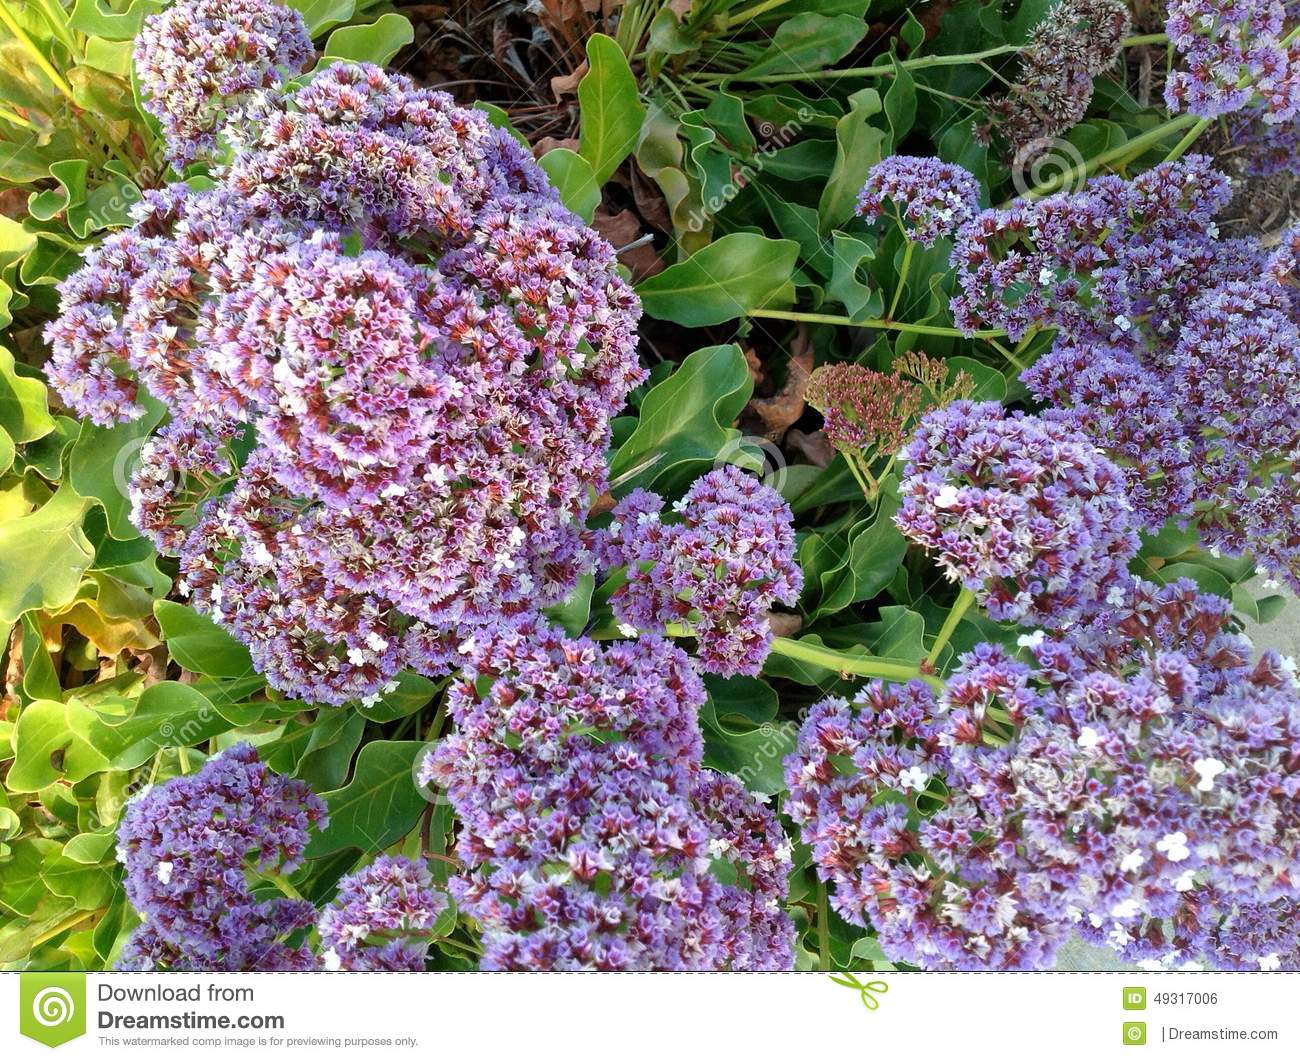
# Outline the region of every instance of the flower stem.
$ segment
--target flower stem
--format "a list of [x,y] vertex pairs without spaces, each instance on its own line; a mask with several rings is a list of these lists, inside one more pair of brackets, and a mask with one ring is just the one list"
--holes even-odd
[[832,970],[830,946],[829,908],[827,886],[825,882],[819,880],[817,888],[817,917],[818,921],[819,969],[823,972],[828,972]]
[[1063,172],[1024,193],[1022,198],[1031,200],[1044,197],[1072,184],[1076,179],[1089,176],[1098,169],[1113,162],[1126,161],[1148,149],[1174,133],[1182,131],[1197,123],[1198,119],[1192,114],[1183,114]]
[[1164,161],[1169,162],[1176,161],[1187,151],[1201,134],[1211,123],[1211,119],[1202,119],[1192,126],[1179,142],[1166,157]]
[[749,311],[749,317],[812,323],[821,323],[854,327],[913,332],[920,334],[961,338],[987,339],[1005,337],[1005,330],[984,330],[967,333],[953,327],[919,324],[880,319],[853,320],[846,316],[840,315],[758,309]]
[[904,682],[919,679],[938,691],[943,689],[943,682],[933,675],[922,672],[919,666],[847,653],[793,639],[778,637],[773,640],[770,652],[794,660],[820,666],[843,674],[877,678],[897,682]]
[[[894,65],[884,66],[870,66],[763,75],[746,78],[743,74],[718,73],[701,75],[696,81],[741,81],[748,84],[768,84],[807,80],[817,80],[858,77],[891,77],[895,75]],[[979,52],[950,55],[930,55],[902,61],[897,65],[905,70],[912,71],[930,68],[981,63],[985,60],[1018,52],[1020,47],[1012,45],[1003,45]]]
[[975,600],[973,593],[968,589],[963,587],[948,614],[931,648],[926,661],[930,668],[934,667],[943,649],[947,644],[962,618]]
[[912,260],[915,245],[913,241],[909,239],[906,241],[904,253],[895,289],[887,315],[888,319],[893,320],[906,284]]

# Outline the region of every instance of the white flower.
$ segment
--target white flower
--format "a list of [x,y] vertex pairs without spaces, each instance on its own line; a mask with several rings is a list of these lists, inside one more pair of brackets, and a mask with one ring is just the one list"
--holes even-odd
[[718,859],[722,857],[731,849],[732,845],[730,841],[724,838],[711,838],[708,842],[708,846],[711,857]]
[[1076,742],[1078,746],[1086,750],[1090,750],[1098,745],[1100,741],[1100,737],[1098,733],[1090,727],[1084,727],[1080,732]]
[[1044,630],[1036,630],[1029,634],[1022,634],[1017,639],[1017,645],[1020,647],[1035,650],[1042,644],[1046,636]]
[[1175,879],[1174,885],[1175,891],[1181,893],[1189,891],[1193,889],[1195,883],[1194,879],[1195,875],[1193,870],[1187,870]]
[[1226,766],[1220,761],[1215,758],[1200,758],[1193,763],[1193,767],[1199,778],[1197,789],[1202,792],[1208,792],[1212,790],[1217,776],[1226,770]]
[[367,657],[364,651],[358,648],[348,648],[347,655],[349,662],[356,666],[363,666],[367,661]]
[[1108,592],[1106,599],[1106,603],[1114,607],[1120,607],[1124,605],[1128,596],[1122,586],[1114,586]]
[[459,654],[469,656],[477,649],[475,638],[472,636],[467,638],[459,645],[457,650]]
[[792,861],[793,845],[789,839],[785,839],[774,849],[774,855],[776,860],[781,863],[787,863]]
[[1281,968],[1280,956],[1275,952],[1268,955],[1261,956],[1256,959],[1259,965],[1260,971],[1275,971]]
[[1136,850],[1131,851],[1121,860],[1120,867],[1121,872],[1128,872],[1137,870],[1145,863],[1146,859],[1142,853]]
[[1115,317],[1114,320],[1115,325],[1123,332],[1127,332],[1132,328],[1132,324],[1127,317],[1121,314]]
[[174,869],[174,864],[170,861],[159,861],[156,867],[156,876],[159,882],[165,885],[170,882]]
[[626,623],[619,623],[617,629],[621,636],[629,638],[637,636],[638,630],[634,625]]
[[322,961],[324,969],[328,971],[339,971],[341,968],[341,959],[334,948],[330,948],[322,954]]
[[1038,278],[1040,285],[1046,286],[1051,284],[1055,278],[1055,272],[1050,268],[1046,266],[1040,269],[1040,273]]
[[909,789],[919,792],[924,790],[928,782],[928,775],[918,767],[911,767],[899,773],[899,783],[902,788]]
[[1179,831],[1174,833],[1166,834],[1156,845],[1158,851],[1164,854],[1167,859],[1172,862],[1180,862],[1190,857],[1191,853],[1188,843],[1188,836],[1184,833]]
[[940,509],[948,509],[953,507],[957,504],[959,495],[958,488],[950,484],[945,484],[934,498],[934,506]]
[[1134,899],[1130,898],[1123,901],[1112,907],[1110,912],[1112,917],[1119,919],[1128,919],[1137,916],[1140,910],[1138,902]]

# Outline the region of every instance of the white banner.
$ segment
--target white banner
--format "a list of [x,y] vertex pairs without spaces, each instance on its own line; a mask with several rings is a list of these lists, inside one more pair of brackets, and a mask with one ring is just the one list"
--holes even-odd
[[886,974],[833,978],[823,974],[592,975],[524,974],[0,974],[0,1059],[47,1058],[54,1042],[58,1058],[166,1059],[216,1057],[344,1057],[526,1058],[530,1061],[576,1061],[592,1057],[671,1059],[881,1058],[934,1059],[1014,1058],[1039,1049],[1059,1058],[1295,1058],[1300,1050],[1300,974]]

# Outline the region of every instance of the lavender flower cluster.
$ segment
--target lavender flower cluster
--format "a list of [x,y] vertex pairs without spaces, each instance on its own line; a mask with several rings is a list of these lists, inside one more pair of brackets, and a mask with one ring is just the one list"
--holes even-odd
[[963,400],[926,414],[903,453],[902,504],[894,519],[906,537],[934,552],[943,570],[975,595],[994,618],[1059,629],[1101,609],[1125,591],[1128,564],[1139,544],[1120,471],[1073,426],[1020,413],[1007,414],[999,403],[973,403]]
[[299,11],[265,0],[180,0],[164,11],[145,18],[135,44],[134,61],[144,106],[162,125],[168,158],[178,170],[192,162],[211,158],[218,149],[217,135],[230,116],[257,91],[276,88],[286,79],[302,72],[315,56],[305,21]]
[[340,880],[335,898],[319,917],[318,928],[321,946],[321,965],[328,971],[423,971],[430,931],[449,904],[446,896],[434,890],[428,869],[404,857],[383,855],[364,868]]
[[858,213],[871,220],[885,213],[885,203],[892,203],[898,222],[910,239],[928,248],[939,239],[949,237],[978,210],[980,193],[978,183],[970,173],[958,165],[943,162],[936,158],[895,155],[886,158],[873,166],[858,199]]
[[966,656],[939,698],[918,682],[898,690],[873,682],[851,703],[828,699],[814,708],[785,767],[792,798],[787,804],[843,917],[857,924],[871,920],[890,959],[931,968],[1043,968],[1071,932],[1115,948],[1123,957],[1159,965],[1207,963],[1222,968],[1297,968],[1300,956],[1286,919],[1300,897],[1300,818],[1294,765],[1300,750],[1300,697],[1292,664],[1268,653],[1251,667],[1249,643],[1229,629],[1231,606],[1183,581],[1162,587],[1134,584],[1125,602],[1065,636],[1037,641],[1035,667],[1014,660],[999,646],[982,645]]
[[282,777],[266,768],[250,745],[241,744],[209,759],[196,774],[176,778],[148,790],[128,805],[118,830],[118,860],[125,866],[125,894],[144,920],[124,946],[119,967],[131,970],[169,969],[191,971],[300,970],[314,968],[315,958],[305,945],[286,942],[286,937],[313,924],[317,913],[310,902],[282,897],[264,898],[254,890],[259,874],[291,872],[298,865],[312,829],[327,824],[326,806],[302,782]]
[[1200,155],[1162,165],[1130,181],[1108,176],[1092,180],[1082,191],[984,212],[963,228],[953,249],[962,291],[952,306],[962,328],[1001,327],[1015,340],[1040,327],[1057,329],[1056,345],[1024,377],[1033,395],[1054,406],[1044,417],[1079,429],[1118,463],[1141,529],[1157,530],[1169,520],[1197,527],[1207,546],[1230,554],[1252,553],[1267,574],[1300,587],[1300,501],[1293,455],[1300,451],[1300,390],[1295,386],[1300,348],[1295,292],[1287,281],[1287,241],[1271,255],[1250,239],[1221,240],[1213,217],[1231,198],[1229,182]]
[[1260,112],[1265,124],[1289,123],[1300,110],[1300,42],[1285,30],[1290,13],[1284,0],[1234,0],[1227,4],[1213,0],[1170,0],[1166,32],[1171,43],[1182,55],[1184,68],[1172,72],[1166,82],[1165,101],[1172,112],[1185,110],[1202,118],[1212,118],[1249,108]]
[[[783,909],[790,852],[775,818],[737,784],[704,771],[697,715],[706,693],[684,652],[654,635],[603,647],[588,639],[569,639],[535,618],[484,636],[449,696],[449,710],[458,727],[428,757],[421,778],[444,789],[462,825],[457,852],[465,868],[450,884],[458,906],[482,925],[485,969],[788,969],[793,963],[793,929]],[[714,858],[730,863],[736,883],[722,884],[710,869]]]
[[664,499],[650,491],[635,490],[616,505],[610,527],[598,535],[597,548],[604,568],[626,567],[626,581],[609,599],[616,618],[633,629],[660,630],[670,624],[690,624],[698,643],[697,663],[702,669],[723,675],[757,674],[773,640],[768,615],[774,601],[793,606],[802,587],[802,571],[795,559],[795,541],[790,508],[776,491],[732,465],[705,474],[673,507],[678,521],[667,524],[662,518]]
[[[176,555],[193,603],[244,641],[272,685],[301,699],[336,704],[379,696],[404,666],[434,674],[453,668],[460,644],[479,630],[562,600],[595,562],[584,542],[583,519],[604,482],[611,418],[643,374],[634,355],[638,301],[617,272],[612,248],[563,207],[526,150],[482,115],[375,67],[335,64],[294,93],[262,93],[249,104],[238,130],[227,130],[234,154],[206,191],[179,185],[145,196],[133,227],[106,239],[61,287],[62,315],[49,326],[50,378],[73,410],[101,425],[139,416],[144,390],[165,403],[171,420],[144,448],[130,488],[133,521],[162,550]],[[204,24],[191,30],[216,48],[225,30]]]
[[[1060,0],[1033,29],[1020,53],[1020,77],[1003,98],[993,102],[989,110],[991,122],[1015,150],[1016,161],[1022,165],[1032,160],[1083,118],[1092,99],[1094,78],[1115,64],[1132,24],[1128,4],[1121,0]],[[986,138],[989,130],[982,129],[977,131]]]

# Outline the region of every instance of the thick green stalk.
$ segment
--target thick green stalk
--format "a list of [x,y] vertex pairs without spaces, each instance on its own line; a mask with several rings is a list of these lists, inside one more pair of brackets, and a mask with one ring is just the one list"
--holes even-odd
[[962,618],[975,600],[973,593],[968,589],[963,587],[948,614],[935,640],[927,657],[927,664],[931,669],[935,666],[943,649],[948,643]]
[[817,916],[818,922],[819,968],[823,973],[832,971],[830,939],[829,908],[827,886],[825,882],[819,880],[817,887]]
[[840,673],[900,682],[921,680],[939,692],[943,689],[943,682],[934,675],[925,672],[918,666],[851,654],[787,638],[778,637],[773,640],[770,652],[788,658],[826,668]]
[[755,318],[775,319],[811,323],[820,323],[865,328],[873,328],[885,330],[914,332],[920,334],[961,338],[987,339],[1004,337],[1007,333],[1001,329],[976,331],[968,334],[957,328],[880,319],[855,320],[841,315],[758,309],[750,311],[748,315]]
[[906,284],[912,260],[915,245],[913,241],[908,239],[905,246],[904,254],[891,303],[887,313],[887,318],[893,320]]
[[1022,198],[1029,199],[1042,198],[1072,184],[1078,179],[1089,176],[1103,166],[1129,159],[1152,147],[1176,132],[1180,132],[1197,123],[1198,119],[1194,115],[1183,114],[1160,125],[1114,148],[1100,154],[1061,173],[1024,193]]

